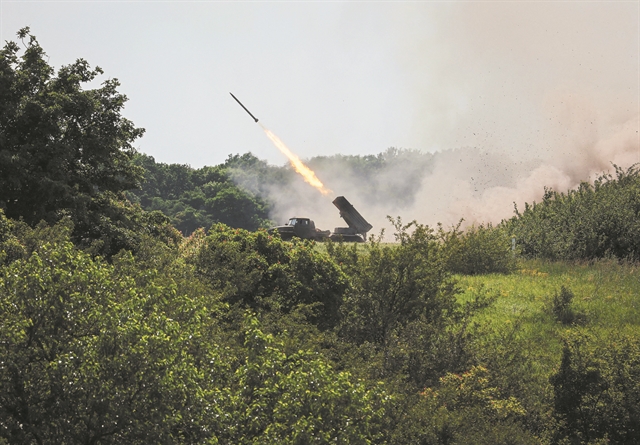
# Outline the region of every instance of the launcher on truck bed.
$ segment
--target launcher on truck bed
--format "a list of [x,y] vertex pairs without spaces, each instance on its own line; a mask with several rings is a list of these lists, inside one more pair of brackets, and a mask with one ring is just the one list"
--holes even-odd
[[340,215],[350,227],[336,227],[333,233],[316,228],[314,221],[308,218],[293,217],[284,225],[270,228],[268,232],[273,234],[278,233],[283,240],[288,241],[295,237],[303,239],[310,239],[318,241],[322,241],[330,238],[335,241],[356,242],[362,242],[366,241],[366,233],[373,228],[343,196],[339,196],[332,202],[340,210]]
[[353,242],[361,242],[366,241],[367,232],[371,230],[373,226],[367,222],[353,206],[344,196],[338,196],[333,202],[340,212],[340,215],[345,221],[349,227],[346,228],[342,227],[335,228],[333,234],[329,237],[333,240],[339,240]]

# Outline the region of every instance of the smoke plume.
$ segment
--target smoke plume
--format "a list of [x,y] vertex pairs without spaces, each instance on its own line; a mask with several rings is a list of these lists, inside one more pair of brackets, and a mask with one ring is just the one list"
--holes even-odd
[[[412,98],[414,120],[411,150],[388,150],[377,156],[314,158],[307,162],[321,181],[337,195],[344,195],[377,230],[388,226],[387,214],[432,225],[439,222],[449,226],[464,218],[466,223],[498,222],[513,215],[513,206],[540,200],[546,187],[563,192],[618,166],[626,168],[640,161],[640,78],[639,67],[640,41],[640,6],[636,3],[588,2],[510,2],[448,3],[375,4],[364,13],[378,34],[388,39],[378,48],[397,63],[406,80],[406,94]],[[289,182],[262,186],[260,192],[274,204],[274,219],[281,221],[293,216],[310,216],[323,230],[344,225],[331,203],[332,195],[324,197],[293,175]],[[345,22],[363,18],[362,7],[345,12]],[[381,152],[386,147],[368,147],[371,153]],[[363,38],[345,33],[344,39]],[[372,45],[381,42],[372,35]]]

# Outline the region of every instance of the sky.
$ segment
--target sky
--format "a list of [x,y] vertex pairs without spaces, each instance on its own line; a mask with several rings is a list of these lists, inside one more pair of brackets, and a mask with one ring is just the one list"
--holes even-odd
[[[640,161],[640,1],[504,1],[320,2],[110,1],[0,1],[0,39],[17,41],[16,31],[29,25],[56,69],[81,57],[105,70],[101,79],[118,78],[129,100],[123,114],[147,132],[134,145],[160,162],[188,164],[195,168],[222,163],[231,154],[250,152],[274,165],[284,165],[287,160],[229,94],[233,92],[258,119],[304,160],[317,156],[378,154],[391,147],[433,152],[470,149],[488,155],[469,157],[467,165],[446,163],[423,182],[425,201],[447,213],[474,212],[486,218],[512,211],[512,202],[537,198],[544,186],[571,187],[615,162],[627,166]],[[519,180],[478,191],[471,176],[491,177],[499,162],[480,166],[477,159],[509,159],[507,168],[518,172]],[[435,187],[449,187],[451,198],[435,204],[429,195]],[[509,210],[493,208],[493,198],[503,200]],[[464,151],[455,155],[464,163]]]
[[18,29],[29,25],[57,69],[81,57],[105,70],[104,78],[118,78],[129,101],[123,114],[147,132],[136,147],[162,162],[191,164],[194,168],[223,162],[229,154],[250,152],[278,166],[286,162],[262,131],[228,94],[232,91],[259,120],[303,158],[336,154],[377,154],[391,147],[432,151],[469,146],[506,150],[515,153],[545,152],[566,135],[553,126],[569,115],[597,109],[599,132],[610,132],[639,111],[639,2],[353,2],[9,1],[1,0],[1,40],[15,40]]

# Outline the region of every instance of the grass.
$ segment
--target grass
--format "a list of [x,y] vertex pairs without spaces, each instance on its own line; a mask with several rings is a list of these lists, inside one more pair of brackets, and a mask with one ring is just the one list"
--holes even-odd
[[[367,253],[367,245],[369,241],[361,243],[343,243],[349,249],[355,246],[359,254]],[[326,248],[327,242],[315,242],[315,249],[319,252],[324,253],[328,250]],[[399,244],[395,243],[389,242],[387,243],[379,243],[383,247],[388,246],[395,247]],[[339,243],[334,242],[335,245]]]
[[[527,393],[530,399],[524,402],[528,409],[537,410],[541,416],[548,415],[552,396],[549,379],[560,364],[564,336],[573,330],[586,330],[604,342],[614,332],[626,333],[635,336],[640,336],[640,265],[609,260],[586,263],[551,262],[539,260],[520,261],[517,272],[508,275],[496,274],[473,276],[457,276],[461,300],[469,300],[483,290],[496,297],[496,302],[475,315],[476,343],[474,350],[479,351],[480,360],[499,375],[522,377],[518,388],[505,388],[506,392]],[[554,294],[558,293],[563,285],[575,294],[570,307],[580,316],[577,324],[563,324],[557,320],[551,309]],[[504,384],[508,385],[508,379],[503,379]]]
[[592,263],[547,262],[539,260],[521,261],[517,272],[508,275],[494,274],[475,276],[458,276],[459,285],[463,292],[461,299],[470,298],[475,290],[482,287],[497,294],[498,298],[495,304],[480,316],[485,323],[506,323],[510,320],[523,319],[526,325],[532,323],[540,328],[544,324],[548,330],[560,332],[571,327],[560,324],[555,321],[550,310],[553,295],[564,285],[574,293],[573,308],[586,316],[585,327],[604,334],[611,330],[634,330],[640,328],[640,265],[609,260],[603,260]]

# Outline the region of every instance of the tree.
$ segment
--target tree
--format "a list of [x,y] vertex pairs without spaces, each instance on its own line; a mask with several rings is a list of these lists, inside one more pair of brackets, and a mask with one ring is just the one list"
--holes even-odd
[[203,302],[177,292],[177,284],[149,269],[140,277],[130,253],[124,253],[111,265],[74,248],[68,237],[68,228],[56,226],[48,234],[52,242],[41,240],[33,252],[0,268],[0,426],[0,436],[12,443],[69,443],[86,444],[109,443],[194,443],[209,435],[203,425],[206,412],[203,387],[225,373],[216,371],[216,363],[228,362],[215,352],[216,361],[208,357],[210,339],[202,340],[208,318]]
[[121,234],[135,225],[135,211],[124,202],[124,191],[137,187],[143,170],[131,162],[135,149],[131,144],[145,132],[122,116],[122,110],[127,98],[116,90],[119,85],[118,79],[106,79],[100,88],[83,90],[82,85],[95,79],[104,72],[98,67],[92,69],[83,58],[61,68],[55,73],[37,40],[26,26],[17,33],[25,48],[22,54],[17,43],[8,41],[0,52],[0,206],[9,218],[22,219],[32,226],[43,220],[51,224],[68,215],[75,222],[74,237],[76,241],[89,243],[93,240],[117,237],[118,241],[103,243],[115,251],[127,245],[127,235]]
[[[129,197],[140,204],[146,210],[159,210],[169,217],[173,225],[185,235],[189,235],[199,228],[209,229],[214,223],[222,223],[232,227],[252,230],[273,225],[268,219],[268,204],[258,196],[247,189],[236,184],[232,177],[238,175],[239,169],[228,165],[231,161],[217,166],[194,169],[187,165],[156,163],[153,157],[138,153],[134,159],[135,164],[145,168],[144,181],[140,190],[135,190],[128,193]],[[229,157],[239,162],[262,165],[260,160],[248,154],[241,157]]]
[[[335,370],[324,356],[300,346],[287,352],[287,332],[277,336],[264,334],[256,317],[246,312],[241,335],[221,329],[229,315],[228,305],[220,301],[220,296],[195,275],[193,268],[168,248],[160,260],[140,262],[128,252],[122,252],[109,263],[75,248],[69,240],[70,227],[60,224],[49,228],[41,224],[36,229],[25,228],[23,236],[16,238],[23,250],[0,264],[0,443],[23,444],[64,443],[70,444],[221,443],[378,443],[385,430],[385,409],[391,400],[381,384],[363,382],[344,371]],[[0,214],[0,249],[16,241],[12,223]]]
[[243,365],[238,369],[231,380],[231,385],[222,391],[227,396],[221,399],[226,413],[217,429],[219,433],[217,439],[222,443],[249,444],[302,444],[315,443],[324,444],[335,443],[362,444],[383,443],[385,411],[393,401],[379,382],[368,389],[365,382],[355,380],[347,371],[337,372],[321,355],[303,349],[290,354],[285,353],[283,343],[277,338],[262,332],[256,317],[247,312],[244,323],[246,356]]
[[550,381],[553,386],[555,415],[559,422],[558,440],[568,439],[570,443],[597,443],[600,439],[612,444],[637,444],[640,440],[640,341],[636,338],[620,334],[614,334],[603,344],[599,344],[593,336],[580,332],[567,334],[560,365],[556,373],[551,376]]
[[241,229],[232,229],[222,224],[216,224],[211,228],[202,246],[193,259],[197,273],[215,289],[221,292],[226,302],[242,308],[248,308],[265,312],[274,311],[280,314],[285,314],[305,306],[312,314],[309,319],[323,329],[330,327],[337,323],[339,307],[348,284],[345,275],[329,257],[316,251],[311,241],[285,243],[278,237],[272,237],[265,230],[251,233]]

